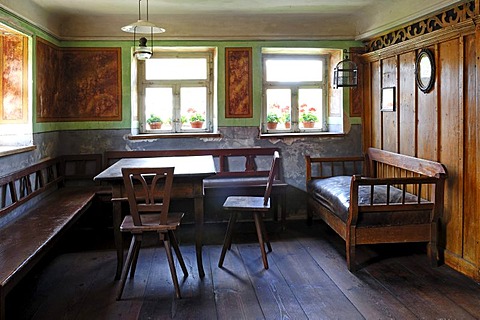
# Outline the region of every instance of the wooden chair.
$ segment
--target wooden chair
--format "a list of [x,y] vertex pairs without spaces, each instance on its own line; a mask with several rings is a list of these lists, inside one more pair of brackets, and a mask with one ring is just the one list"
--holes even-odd
[[229,196],[226,200],[223,205],[224,210],[231,211],[231,215],[229,220],[222,250],[218,265],[218,267],[222,267],[227,249],[229,250],[231,246],[233,232],[238,213],[243,212],[253,212],[257,235],[260,246],[264,268],[268,270],[268,262],[265,249],[265,243],[270,253],[272,250],[263,221],[264,214],[270,210],[270,196],[272,188],[272,184],[275,176],[278,170],[280,158],[279,153],[275,150],[265,192],[263,197],[255,196]]
[[174,232],[179,225],[183,217],[183,213],[169,213],[170,194],[172,188],[174,167],[166,168],[122,168],[122,173],[126,192],[130,208],[130,214],[125,217],[119,229],[123,232],[128,232],[132,234],[132,239],[120,281],[120,285],[117,296],[117,300],[121,299],[127,276],[130,269],[130,277],[133,279],[143,234],[149,232],[154,232],[158,233],[160,240],[163,241],[177,298],[181,298],[179,286],[172,254],[171,247],[172,245],[183,271],[185,277],[189,276],[175,236]]

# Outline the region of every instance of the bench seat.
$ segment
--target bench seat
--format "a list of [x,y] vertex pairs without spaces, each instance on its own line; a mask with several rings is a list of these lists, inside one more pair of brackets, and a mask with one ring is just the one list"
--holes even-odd
[[[345,223],[347,223],[350,205],[350,194],[351,176],[335,176],[330,178],[310,180],[307,184],[307,191],[310,197],[315,200],[339,218]],[[431,210],[404,210],[402,211],[372,212],[361,212],[358,217],[357,226],[388,226],[408,224],[422,224],[429,223]],[[387,185],[375,185],[373,195],[373,203],[378,205],[387,203]],[[358,190],[358,206],[367,205],[370,203],[372,193],[369,186],[360,186]],[[391,205],[396,204],[402,204],[403,194],[402,190],[391,186],[389,193],[389,202]],[[418,203],[418,196],[405,192],[405,204],[409,203],[414,204]],[[424,204],[428,201],[421,199]]]
[[55,242],[60,237],[62,232],[70,226],[87,210],[95,196],[95,192],[88,188],[78,187],[64,187],[44,198],[33,208],[25,213],[20,217],[3,226],[0,230],[0,241],[1,245],[0,258],[0,286],[5,287],[14,285],[24,274],[30,270],[33,265],[32,260],[39,260],[43,255]]

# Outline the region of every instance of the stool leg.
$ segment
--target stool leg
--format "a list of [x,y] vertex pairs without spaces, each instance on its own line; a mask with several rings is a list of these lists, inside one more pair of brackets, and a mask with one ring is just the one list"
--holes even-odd
[[267,269],[269,268],[265,248],[264,238],[261,225],[262,223],[261,218],[262,220],[261,213],[257,212],[254,212],[254,219],[256,227],[257,235],[260,246],[264,268]]
[[227,249],[230,249],[234,227],[236,220],[236,212],[232,212],[229,220],[225,237],[224,241],[220,258],[218,263],[218,267],[222,268]]

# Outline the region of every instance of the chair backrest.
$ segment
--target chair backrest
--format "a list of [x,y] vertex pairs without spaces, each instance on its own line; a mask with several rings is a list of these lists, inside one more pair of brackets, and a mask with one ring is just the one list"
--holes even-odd
[[126,192],[130,208],[130,212],[135,226],[141,226],[142,222],[140,216],[141,213],[160,213],[160,217],[159,224],[166,224],[167,220],[170,201],[170,196],[172,187],[174,167],[165,167],[163,168],[122,168],[122,173]]
[[278,169],[280,164],[280,157],[278,151],[274,151],[273,159],[268,178],[265,192],[264,197],[264,205],[267,205],[271,192],[273,184],[274,179],[277,174]]

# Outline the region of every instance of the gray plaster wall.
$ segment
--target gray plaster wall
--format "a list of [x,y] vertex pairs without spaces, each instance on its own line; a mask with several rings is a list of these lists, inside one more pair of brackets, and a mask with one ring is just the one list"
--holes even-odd
[[91,153],[102,153],[109,150],[147,150],[170,149],[202,149],[256,147],[277,147],[281,149],[283,176],[289,185],[287,203],[288,217],[292,219],[306,217],[305,198],[305,155],[318,156],[340,156],[361,155],[361,125],[352,125],[348,134],[340,136],[307,136],[291,138],[259,138],[258,127],[220,127],[221,138],[168,138],[145,140],[129,140],[130,130],[82,130],[62,131],[34,134],[34,144],[38,147],[34,151],[0,158],[0,167],[3,175],[22,168],[43,158],[66,154]]

